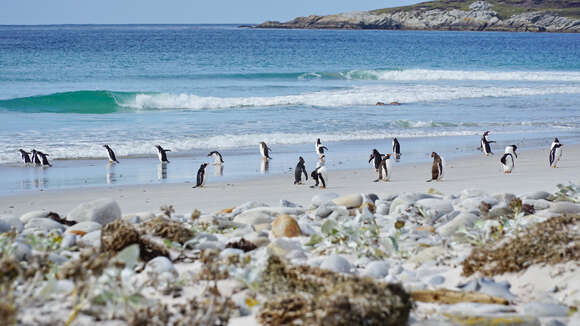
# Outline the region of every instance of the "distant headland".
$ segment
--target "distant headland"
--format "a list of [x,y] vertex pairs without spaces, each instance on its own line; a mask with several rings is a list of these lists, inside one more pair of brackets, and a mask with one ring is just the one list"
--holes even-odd
[[415,5],[366,11],[343,13],[325,16],[311,15],[307,17],[299,17],[287,22],[269,21],[251,27],[260,28],[317,29],[375,29],[398,30],[440,30],[463,31],[500,31],[523,32],[559,32],[576,33],[580,32],[580,0],[563,1],[559,0],[498,0],[476,1],[440,0],[420,3]]

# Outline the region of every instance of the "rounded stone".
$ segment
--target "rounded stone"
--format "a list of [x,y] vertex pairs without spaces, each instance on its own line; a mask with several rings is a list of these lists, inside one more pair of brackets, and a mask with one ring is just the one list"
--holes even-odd
[[272,232],[276,238],[287,237],[297,237],[302,235],[302,232],[296,220],[288,215],[281,215],[276,218],[272,224]]
[[99,223],[91,221],[83,221],[85,222],[80,222],[67,228],[66,233],[74,234],[82,236],[88,233],[102,229],[102,225]]
[[367,276],[370,276],[378,279],[386,277],[389,273],[389,269],[390,267],[389,263],[384,261],[374,261],[370,263],[366,266],[366,267],[363,274]]
[[162,274],[168,273],[174,277],[178,277],[178,273],[173,264],[167,257],[163,256],[157,256],[148,262],[145,269],[146,274],[150,277],[157,277]]
[[339,255],[332,255],[330,256],[324,260],[320,266],[320,268],[330,270],[335,272],[344,273],[351,273],[352,267],[348,260],[343,257]]
[[121,210],[117,202],[112,199],[107,198],[103,198],[81,204],[72,210],[67,216],[68,220],[79,222],[86,221],[92,221],[104,225],[122,217]]
[[580,213],[580,205],[575,204],[570,202],[554,202],[549,209],[549,211],[558,214],[576,214]]
[[12,215],[0,215],[0,233],[7,232],[13,229],[19,233],[23,231],[24,225],[19,218],[16,217]]
[[339,196],[338,194],[330,192],[323,192],[323,193],[315,195],[312,199],[311,201],[313,206],[318,207],[322,205],[327,202],[331,201]]
[[29,219],[25,226],[25,232],[30,233],[38,232],[47,233],[53,230],[64,231],[65,226],[51,219],[47,218],[40,218],[36,217]]
[[333,199],[334,204],[338,206],[343,206],[349,208],[355,208],[361,206],[363,202],[363,196],[360,194],[350,194]]

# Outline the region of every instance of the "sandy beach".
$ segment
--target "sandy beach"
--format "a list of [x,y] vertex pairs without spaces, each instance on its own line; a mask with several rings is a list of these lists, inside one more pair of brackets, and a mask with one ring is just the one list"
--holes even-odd
[[412,192],[426,192],[430,187],[444,194],[456,193],[466,189],[478,189],[491,193],[505,192],[519,194],[542,190],[554,192],[556,184],[580,181],[578,170],[580,163],[580,145],[564,146],[563,156],[559,169],[548,168],[548,149],[527,150],[519,153],[513,173],[509,175],[503,174],[499,162],[500,154],[490,156],[476,155],[447,161],[447,172],[442,182],[425,182],[430,176],[431,163],[416,163],[406,164],[404,160],[394,164],[391,182],[372,182],[377,176],[370,164],[367,169],[345,170],[329,170],[329,181],[327,190],[310,189],[314,182],[310,180],[304,185],[293,185],[293,172],[280,176],[263,176],[246,180],[219,183],[212,182],[211,174],[207,185],[201,189],[192,189],[192,183],[101,187],[61,190],[33,191],[0,197],[0,213],[20,215],[33,210],[50,210],[64,214],[83,202],[105,197],[116,200],[124,213],[132,213],[157,210],[163,205],[173,205],[177,212],[186,214],[196,209],[206,212],[212,212],[231,207],[253,200],[260,201],[270,205],[278,205],[282,198],[308,207],[313,196],[322,192],[332,192],[342,195],[353,193],[374,193],[380,196],[397,193]]

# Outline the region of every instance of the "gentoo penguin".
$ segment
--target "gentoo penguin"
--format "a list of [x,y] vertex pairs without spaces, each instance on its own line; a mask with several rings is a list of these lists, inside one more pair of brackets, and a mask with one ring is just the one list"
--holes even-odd
[[155,147],[157,150],[158,157],[160,162],[163,163],[169,163],[166,152],[172,151],[169,149],[163,149],[160,145],[156,145]]
[[30,153],[23,150],[24,149],[19,149],[20,154],[21,152],[21,157],[24,164],[27,165],[31,163],[31,160],[29,155]]
[[322,155],[319,159],[317,163],[316,169],[311,173],[311,177],[315,180],[315,185],[310,187],[313,188],[318,186],[320,181],[322,184],[321,189],[325,189],[326,187],[326,182],[328,181],[326,168],[325,165],[325,161],[324,159],[325,155]]
[[271,159],[270,155],[269,154],[271,150],[266,144],[265,142],[260,142],[259,144],[260,152],[262,156],[263,159]]
[[315,149],[316,153],[320,156],[324,155],[324,151],[327,150],[328,150],[328,148],[322,145],[321,142],[320,138],[317,138],[317,140],[315,144]]
[[442,157],[435,152],[431,152],[431,157],[433,158],[432,169],[432,176],[430,180],[427,180],[427,182],[436,181],[441,181],[442,178],[444,174],[443,165],[443,161]]
[[[392,169],[392,165],[391,154],[386,154],[382,160],[381,161],[379,169],[378,179],[374,180],[374,182],[377,182],[381,180],[385,181],[389,181],[391,175]],[[384,175],[384,180],[383,177],[383,173]]]
[[197,173],[197,177],[196,184],[193,188],[202,187],[204,186],[206,181],[205,172],[205,168],[207,167],[208,163],[202,163],[199,168]]
[[491,143],[495,143],[495,141],[489,141],[487,137],[490,132],[491,131],[485,131],[482,136],[480,143],[482,152],[487,156],[490,154],[494,155],[493,154],[492,150],[491,152],[491,147],[490,145]]
[[220,165],[224,163],[221,153],[220,153],[217,151],[212,151],[206,156],[210,157],[210,156],[214,158],[214,162],[213,165]]
[[396,160],[399,160],[401,155],[400,149],[400,145],[397,138],[396,137],[392,139],[393,155],[394,155]]
[[119,162],[116,158],[114,151],[108,146],[110,145],[103,145],[103,147],[105,147],[107,149],[109,161],[111,163],[116,162],[114,163],[119,163]]
[[384,155],[379,153],[377,149],[373,149],[371,154],[370,154],[368,162],[370,163],[372,159],[373,161],[374,159],[374,166],[377,172],[379,172],[379,168],[383,157]]
[[49,154],[46,154],[42,152],[38,151],[37,152],[37,157],[39,156],[42,162],[42,166],[45,167],[50,167],[53,166],[49,163],[48,158]]
[[552,144],[551,145],[550,150],[552,150],[556,144],[560,143],[557,137],[556,136]]
[[297,164],[295,170],[295,179],[294,184],[302,184],[302,183],[301,177],[303,173],[307,182],[308,179],[308,175],[305,167],[305,163],[304,159],[300,156]]
[[517,146],[515,145],[510,145],[505,148],[505,152],[501,158],[500,161],[503,167],[504,173],[507,174],[511,173],[515,165],[515,161],[514,156],[514,154],[516,159],[517,157],[517,152],[516,154]]
[[33,164],[37,166],[41,165],[42,162],[41,161],[38,154],[39,152],[34,149],[32,151],[32,155],[31,159]]
[[550,166],[553,168],[557,168],[557,166],[560,160],[562,155],[562,151],[561,147],[564,145],[558,142],[552,146],[549,157]]

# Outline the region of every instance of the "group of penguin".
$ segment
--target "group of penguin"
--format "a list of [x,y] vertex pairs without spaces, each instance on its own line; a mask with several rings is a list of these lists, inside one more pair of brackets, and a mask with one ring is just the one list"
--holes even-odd
[[[510,174],[515,166],[515,160],[518,156],[517,155],[517,145],[509,145],[505,147],[504,153],[500,159],[503,168],[504,174]],[[550,167],[557,168],[562,156],[562,145],[556,136],[551,145],[548,159]],[[491,143],[495,143],[495,141],[492,141],[487,138],[490,132],[491,131],[485,131],[482,136],[480,146],[481,150],[486,156],[494,154],[491,150]]]
[[[401,155],[401,147],[397,138],[392,139],[392,154],[382,154],[376,149],[372,150],[368,162],[372,162],[379,177],[373,181],[390,181],[392,170],[392,158],[399,162]],[[328,181],[328,177],[325,163],[325,152],[329,149],[322,144],[319,137],[315,144],[315,150],[318,156],[316,167],[310,175],[315,182],[311,188],[319,187],[325,189]],[[19,149],[24,164],[46,167],[52,166],[48,160],[49,155],[34,149],[30,152]],[[508,145],[500,160],[505,174],[510,174],[514,168],[517,155],[517,145]],[[431,172],[431,178],[427,182],[442,180],[444,173],[444,159],[435,152],[430,155],[433,160]],[[562,145],[556,137],[550,147],[549,161],[550,167],[556,168],[562,156]],[[300,156],[294,172],[294,184],[302,184],[302,174],[308,182],[308,175],[305,165],[305,160]],[[491,144],[496,142],[488,139],[489,131],[485,131],[481,137],[480,148],[485,156],[493,155]],[[196,185],[192,188],[203,187],[206,181],[205,170],[208,164],[203,162],[197,172]],[[262,158],[266,162],[271,159],[271,150],[265,142],[259,142],[259,148]],[[167,154],[171,149],[164,149],[159,145],[155,145],[159,160],[162,164],[169,163]],[[206,156],[214,158],[214,165],[222,165],[224,161],[222,155],[217,151],[212,151]],[[110,163],[119,163],[112,148],[108,145],[103,145],[107,152]]]

